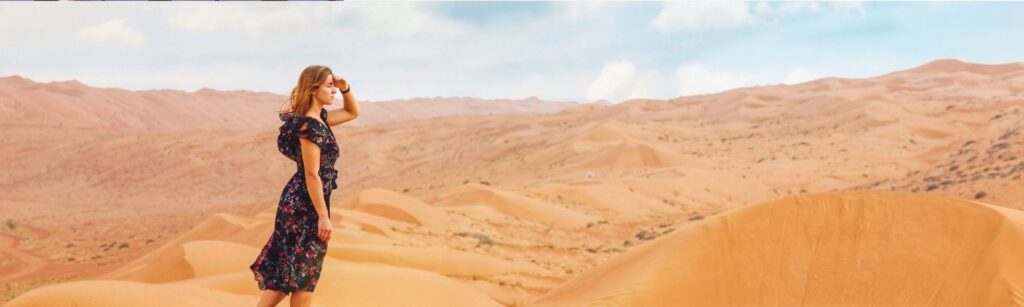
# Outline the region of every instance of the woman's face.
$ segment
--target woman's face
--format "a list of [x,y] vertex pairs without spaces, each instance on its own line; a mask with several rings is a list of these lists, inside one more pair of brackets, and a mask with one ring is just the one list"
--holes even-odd
[[333,84],[333,75],[329,75],[323,82],[321,82],[314,92],[314,96],[315,100],[323,105],[329,105],[333,104],[334,100],[334,96],[336,89]]

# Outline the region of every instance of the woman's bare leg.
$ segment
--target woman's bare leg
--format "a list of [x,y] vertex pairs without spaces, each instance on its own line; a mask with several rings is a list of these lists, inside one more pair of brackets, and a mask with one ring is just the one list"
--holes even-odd
[[313,292],[307,291],[296,291],[291,294],[290,307],[307,307],[311,305],[313,294]]
[[272,307],[276,306],[288,295],[283,292],[271,290],[264,290],[264,291],[256,307]]

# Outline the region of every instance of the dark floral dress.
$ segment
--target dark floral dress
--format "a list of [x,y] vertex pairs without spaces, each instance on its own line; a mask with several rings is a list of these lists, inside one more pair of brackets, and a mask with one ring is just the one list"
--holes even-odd
[[[336,179],[338,173],[333,167],[339,155],[339,147],[331,130],[327,125],[327,110],[322,110],[320,116],[323,122],[301,114],[282,114],[278,117],[283,121],[277,141],[279,151],[296,163],[296,173],[290,178],[281,195],[277,209],[273,234],[263,248],[257,259],[250,267],[261,290],[273,290],[289,293],[296,291],[313,291],[318,281],[327,248],[327,242],[319,238],[317,232],[318,217],[308,192],[304,178],[302,157],[299,142],[300,137],[311,140],[320,146],[321,150],[319,174],[323,183],[323,189],[328,212],[330,212],[330,197],[332,190],[337,188]],[[300,130],[305,125],[306,129]]]

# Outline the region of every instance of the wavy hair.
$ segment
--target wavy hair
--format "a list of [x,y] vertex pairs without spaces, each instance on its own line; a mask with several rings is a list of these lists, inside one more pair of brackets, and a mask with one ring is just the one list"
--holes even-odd
[[320,84],[333,74],[332,70],[326,66],[318,65],[311,65],[303,70],[299,77],[297,82],[291,93],[288,103],[282,109],[279,113],[290,113],[302,115],[309,111],[313,103],[313,98],[312,94]]

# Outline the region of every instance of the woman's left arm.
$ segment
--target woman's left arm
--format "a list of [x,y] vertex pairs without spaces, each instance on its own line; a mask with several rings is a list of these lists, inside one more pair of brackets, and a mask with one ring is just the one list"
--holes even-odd
[[[327,124],[330,126],[334,126],[353,120],[359,116],[359,107],[353,93],[350,91],[343,94],[344,109],[329,110],[328,113]],[[340,77],[336,76],[334,78],[335,85],[339,90],[347,89],[351,90],[347,81]]]

